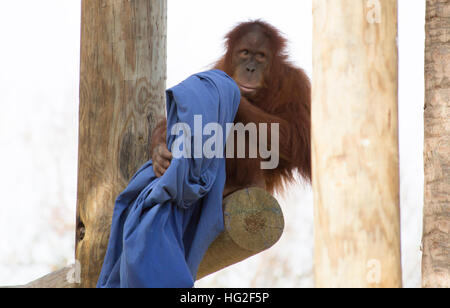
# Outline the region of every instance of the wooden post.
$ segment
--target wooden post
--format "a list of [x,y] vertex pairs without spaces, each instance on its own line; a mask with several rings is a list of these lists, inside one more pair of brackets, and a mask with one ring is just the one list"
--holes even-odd
[[450,43],[449,39],[450,31],[450,1],[435,1],[427,0],[426,23],[425,79],[426,85],[425,126],[424,164],[425,170],[423,250],[422,273],[422,287],[435,287],[450,288],[450,283],[450,140],[450,111],[449,107],[450,97]]
[[398,138],[398,104],[397,0],[313,0],[314,27],[313,32],[313,80],[312,133],[315,242],[315,280],[317,287],[402,287],[400,244]]
[[149,159],[149,145],[151,126],[156,124],[156,118],[164,114],[164,97],[166,74],[166,36],[167,4],[166,0],[98,0],[92,1],[82,0],[81,54],[79,130],[78,190],[77,206],[76,259],[81,264],[81,287],[95,287],[107,247],[115,198],[124,189],[134,172]]

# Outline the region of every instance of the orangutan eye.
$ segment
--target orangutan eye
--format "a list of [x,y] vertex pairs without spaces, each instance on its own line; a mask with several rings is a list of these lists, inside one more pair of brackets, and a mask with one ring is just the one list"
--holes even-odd
[[250,52],[246,49],[245,49],[241,51],[241,54],[245,56],[247,56],[249,53]]

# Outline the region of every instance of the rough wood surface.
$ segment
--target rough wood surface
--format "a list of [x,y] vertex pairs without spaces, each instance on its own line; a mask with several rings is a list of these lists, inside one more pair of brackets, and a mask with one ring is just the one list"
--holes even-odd
[[426,25],[425,79],[426,83],[425,122],[424,167],[425,171],[423,251],[422,276],[423,287],[437,287],[450,288],[450,282],[450,107],[450,0],[427,0]]
[[166,41],[167,5],[166,0],[105,0],[93,1],[83,0],[82,3],[79,137],[76,258],[81,264],[81,287],[95,287],[107,246],[115,198],[126,186],[134,172],[149,159],[150,132],[158,117],[164,114],[164,98],[166,74]]
[[[205,255],[201,263],[198,271],[197,280],[217,271],[248,258],[269,248],[277,242],[283,233],[284,225],[284,220],[281,208],[275,198],[260,188],[250,188],[233,193],[223,200],[223,204],[225,229],[211,245]],[[77,271],[80,267],[71,266],[45,276],[24,286],[20,286],[20,288],[72,288],[78,286],[79,274]]]
[[397,0],[368,1],[364,0],[313,0],[314,25],[313,32],[313,93],[312,116],[312,140],[315,242],[315,282],[317,287],[402,287],[400,242],[398,136],[398,62],[397,39]]
[[73,266],[67,267],[49,274],[41,278],[29,283],[26,285],[16,288],[76,288],[77,284],[73,279],[72,281],[73,275]]
[[197,280],[217,271],[248,258],[269,248],[277,242],[283,233],[284,225],[284,221],[281,209],[276,199],[262,189],[258,188],[249,188],[234,193],[225,198],[223,204],[225,230],[211,245],[205,255],[200,265],[197,275]]

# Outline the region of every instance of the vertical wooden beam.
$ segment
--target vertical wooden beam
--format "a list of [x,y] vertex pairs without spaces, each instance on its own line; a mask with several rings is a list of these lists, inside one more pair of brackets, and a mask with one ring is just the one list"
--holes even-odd
[[82,7],[80,96],[77,219],[76,258],[81,264],[81,287],[95,287],[107,247],[115,198],[123,190],[133,174],[149,157],[149,133],[157,118],[164,113],[164,97],[166,74],[166,40],[167,0],[98,0],[93,1],[83,0]]
[[426,84],[425,121],[424,165],[425,170],[423,250],[422,273],[422,287],[435,287],[450,288],[450,282],[450,107],[450,0],[443,1],[427,0],[426,23],[425,79]]
[[398,64],[397,37],[397,0],[313,0],[314,27],[313,32],[313,92],[312,115],[313,173],[315,240],[315,279],[317,287],[402,287],[400,244],[398,137]]

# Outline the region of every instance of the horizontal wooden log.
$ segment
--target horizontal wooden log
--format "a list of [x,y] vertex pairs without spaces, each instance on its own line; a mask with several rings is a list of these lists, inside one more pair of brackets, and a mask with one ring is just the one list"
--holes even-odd
[[23,286],[17,287],[20,288],[77,288],[77,281],[76,276],[79,275],[76,271],[75,265],[71,265],[60,270],[56,271],[36,280],[29,283]]
[[225,229],[211,245],[205,255],[200,265],[197,275],[197,280],[217,271],[246,259],[267,249],[274,245],[282,235],[284,227],[284,220],[281,209],[275,198],[262,189],[258,188],[248,188],[236,192],[225,198],[223,202],[224,218]]
[[[284,227],[284,220],[281,208],[275,198],[262,189],[258,188],[248,188],[234,193],[225,198],[223,202],[224,218],[225,229],[211,245],[205,255],[200,265],[197,276],[197,280],[217,271],[246,259],[267,249],[274,245],[282,235]],[[17,286],[21,288],[76,288],[79,281],[79,267],[73,265],[52,273],[23,286]]]

